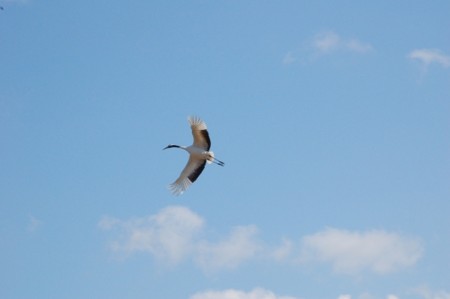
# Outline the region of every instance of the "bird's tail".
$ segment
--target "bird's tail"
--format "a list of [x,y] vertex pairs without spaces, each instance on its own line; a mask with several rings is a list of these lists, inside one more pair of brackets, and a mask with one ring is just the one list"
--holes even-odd
[[213,163],[215,158],[214,157],[214,153],[211,151],[209,151],[209,153],[210,157],[206,160],[208,164],[209,164]]

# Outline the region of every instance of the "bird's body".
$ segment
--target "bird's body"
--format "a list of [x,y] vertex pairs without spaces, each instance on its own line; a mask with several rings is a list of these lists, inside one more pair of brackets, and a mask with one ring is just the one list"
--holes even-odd
[[206,163],[214,163],[221,166],[225,166],[223,162],[215,158],[213,152],[209,150],[211,146],[211,142],[209,136],[206,125],[199,117],[189,117],[188,121],[191,127],[194,141],[192,145],[190,146],[169,145],[163,149],[172,148],[179,148],[188,152],[190,156],[187,164],[176,181],[168,186],[174,195],[181,195],[200,175],[205,167]]

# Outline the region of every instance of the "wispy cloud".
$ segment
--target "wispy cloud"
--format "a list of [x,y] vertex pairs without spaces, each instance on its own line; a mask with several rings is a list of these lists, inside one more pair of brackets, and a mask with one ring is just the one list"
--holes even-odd
[[262,246],[257,238],[258,228],[253,225],[248,226],[243,226],[235,227],[230,234],[230,235],[223,240],[216,243],[209,242],[205,240],[198,244],[197,261],[202,268],[206,270],[214,270],[224,268],[235,268],[244,261],[256,257],[263,247]]
[[422,285],[414,290],[414,294],[415,293],[425,299],[450,299],[450,291],[442,290],[437,291],[433,290],[431,290],[428,286],[424,285]]
[[284,65],[288,65],[292,64],[297,61],[297,59],[294,53],[290,51],[291,52],[286,53],[284,57],[283,58],[282,62]]
[[[242,290],[235,289],[215,290],[209,290],[196,293],[190,296],[189,299],[301,299],[297,296],[293,296],[279,295],[269,290],[262,288],[256,288],[252,290],[247,292]],[[400,299],[396,295],[390,294],[384,297],[374,296],[369,293],[363,293],[357,296],[353,296],[349,294],[341,294],[335,298],[339,299]],[[439,298],[433,298],[431,299],[448,299],[447,297]]]
[[235,227],[228,236],[217,242],[212,242],[200,237],[206,222],[198,215],[186,207],[178,206],[169,206],[154,215],[142,218],[137,218],[125,221],[105,216],[99,223],[99,227],[104,230],[117,230],[119,238],[113,241],[110,246],[111,250],[129,254],[140,251],[149,253],[159,260],[168,262],[172,264],[177,264],[183,260],[189,258],[194,260],[198,266],[205,270],[218,270],[224,268],[234,268],[247,260],[255,257],[262,248],[256,236],[258,231],[256,226],[243,226]]
[[111,250],[118,252],[124,252],[129,254],[141,251],[150,253],[159,259],[167,261],[172,264],[176,264],[188,255],[191,254],[194,249],[195,240],[204,225],[203,219],[187,208],[178,206],[170,206],[160,211],[158,214],[147,217],[130,219],[125,221],[109,217],[104,217],[99,223],[99,227],[104,230],[110,230],[115,229],[119,231],[120,238],[111,243]]
[[355,232],[331,228],[325,230],[312,235],[305,236],[302,240],[302,248],[301,261],[306,262],[317,262],[330,263],[335,271],[339,273],[349,274],[353,274],[368,270],[379,274],[383,274],[395,271],[415,264],[422,255],[423,249],[420,243],[417,239],[399,235],[399,234],[378,230],[363,232]]
[[33,216],[29,216],[29,221],[27,226],[27,230],[32,233],[37,231],[42,225],[42,221],[37,218]]
[[365,292],[367,293],[363,293],[357,296],[353,296],[349,294],[345,294],[339,295],[337,299],[353,299],[351,298],[360,299],[382,299],[380,298],[389,299],[400,299],[396,295],[390,294],[384,297],[374,296],[372,294]]
[[282,243],[281,245],[272,250],[272,257],[277,261],[283,261],[287,260],[292,253],[293,249],[293,242],[287,238],[283,238]]
[[281,296],[274,293],[268,290],[261,288],[256,288],[251,291],[247,292],[239,290],[231,289],[224,290],[220,291],[210,291],[200,292],[195,294],[190,297],[190,299],[300,299],[297,297],[285,296]]
[[441,50],[435,49],[417,49],[412,51],[408,54],[408,58],[419,61],[422,65],[426,68],[432,64],[436,64],[446,68],[450,67],[450,56],[444,54]]
[[325,53],[333,51],[338,49],[342,44],[343,43],[339,35],[333,32],[325,32],[327,33],[322,33],[315,36],[312,42],[312,47],[321,52]]
[[317,34],[313,39],[311,44],[314,49],[321,54],[325,54],[337,51],[346,51],[360,53],[366,53],[372,51],[373,49],[372,45],[354,38],[343,38],[339,35],[332,31],[323,33]]
[[304,236],[298,244],[287,238],[281,238],[280,245],[275,246],[267,245],[260,237],[259,230],[256,225],[237,226],[224,236],[212,241],[207,237],[205,226],[205,220],[188,208],[180,206],[169,206],[155,214],[147,217],[124,220],[108,217],[104,217],[98,224],[101,229],[113,232],[113,239],[109,246],[112,251],[129,255],[138,252],[145,252],[150,254],[160,261],[173,265],[189,260],[206,272],[235,268],[246,262],[257,260],[274,263],[281,262],[299,266],[309,263],[329,263],[337,273],[350,274],[356,274],[367,270],[380,274],[392,272],[415,264],[421,256],[423,249],[418,240],[397,234],[384,231],[374,231],[358,232],[329,228],[311,235]]
[[363,54],[368,53],[374,50],[374,48],[371,44],[355,38],[348,38],[342,37],[334,31],[329,31],[316,34],[313,38],[306,42],[304,48],[297,50],[292,50],[286,53],[282,60],[283,65],[289,65],[299,61],[304,61],[310,59],[316,58],[319,56],[328,55],[334,53],[345,52],[350,53]]
[[365,53],[369,52],[373,50],[373,48],[371,44],[362,42],[356,39],[351,39],[347,41],[346,40],[344,46],[347,50],[360,53]]

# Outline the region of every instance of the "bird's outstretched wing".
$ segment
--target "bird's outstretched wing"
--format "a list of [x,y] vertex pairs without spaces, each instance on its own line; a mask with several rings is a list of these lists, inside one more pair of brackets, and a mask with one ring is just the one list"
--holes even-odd
[[193,145],[197,147],[205,149],[208,152],[211,146],[211,143],[205,122],[200,119],[199,117],[191,116],[187,119],[191,127],[192,131],[193,138],[194,140]]
[[206,160],[193,159],[194,158],[190,157],[185,167],[176,181],[169,185],[169,188],[174,195],[181,195],[199,176],[202,172],[205,167]]

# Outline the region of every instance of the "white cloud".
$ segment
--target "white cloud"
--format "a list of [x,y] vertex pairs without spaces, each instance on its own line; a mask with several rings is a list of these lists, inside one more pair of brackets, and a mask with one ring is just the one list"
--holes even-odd
[[[355,297],[355,298],[362,299],[375,299],[380,298],[382,297],[372,295],[372,294],[365,292]],[[338,295],[338,299],[351,299],[353,298],[352,295],[348,294],[343,294],[339,296]],[[390,294],[385,297],[387,299],[400,299],[396,295]]]
[[301,252],[301,262],[318,262],[331,263],[334,270],[339,273],[352,274],[367,270],[380,274],[388,273],[406,267],[414,265],[422,255],[422,246],[418,240],[383,231],[352,232],[338,229],[329,228],[321,232],[312,235],[306,236],[302,239]]
[[282,60],[282,64],[289,65],[299,62],[304,62],[308,60],[313,60],[318,57],[329,54],[346,52],[350,53],[363,54],[368,53],[374,50],[373,46],[369,43],[361,41],[355,38],[345,38],[333,31],[328,31],[317,34],[303,45],[302,49],[290,51],[286,53]]
[[155,215],[123,221],[115,218],[103,217],[97,226],[104,230],[118,230],[118,237],[110,246],[113,251],[130,254],[136,252],[147,252],[159,260],[165,261],[171,264],[177,264],[188,258],[193,259],[203,270],[218,270],[224,268],[234,268],[243,262],[256,257],[262,248],[256,236],[258,231],[256,226],[243,226],[235,227],[228,236],[217,242],[212,242],[200,237],[204,227],[204,220],[188,208],[179,206],[169,206],[159,212]]
[[123,251],[129,253],[140,251],[148,252],[161,259],[166,260],[173,264],[178,263],[194,249],[194,241],[204,224],[203,219],[187,208],[178,206],[170,206],[160,211],[158,214],[143,218],[138,218],[125,221],[108,217],[104,217],[99,223],[99,227],[104,230],[119,229],[122,239],[114,242],[111,247],[116,251]]
[[362,53],[364,53],[369,52],[373,50],[373,48],[369,43],[365,43],[355,39],[350,39],[352,40],[345,41],[344,46],[347,49],[351,51]]
[[365,292],[361,294],[356,298],[361,299],[379,299],[379,297],[377,297],[368,292]]
[[197,260],[201,267],[207,270],[214,270],[222,268],[235,268],[244,261],[248,260],[257,256],[258,252],[262,251],[262,247],[256,237],[258,230],[256,226],[250,225],[252,226],[243,226],[235,227],[227,238],[217,243],[213,243],[206,241],[201,242],[198,247]]
[[411,51],[408,56],[410,59],[417,60],[423,64],[425,68],[434,63],[440,65],[445,68],[450,67],[450,56],[446,55],[441,51],[437,49],[418,49]]
[[321,52],[330,52],[337,49],[341,46],[342,42],[342,41],[339,35],[333,32],[325,32],[327,33],[322,33],[315,36],[313,40],[312,45],[313,47]]
[[450,292],[445,290],[435,291],[431,290],[429,287],[424,285],[425,286],[421,286],[415,289],[415,293],[425,299],[450,299]]
[[275,260],[280,261],[285,260],[289,257],[293,250],[293,246],[292,241],[286,238],[284,238],[281,245],[273,250],[272,255]]
[[257,288],[249,292],[245,292],[240,290],[231,289],[220,291],[208,291],[197,293],[191,296],[190,299],[297,299],[299,298],[288,296],[281,296],[277,295],[270,291],[261,288]]
[[374,49],[369,43],[366,43],[354,38],[350,39],[342,38],[336,33],[331,31],[329,32],[317,34],[314,38],[312,42],[312,47],[322,54],[329,53],[334,51],[341,50],[360,53],[365,53]]
[[298,265],[315,262],[329,263],[337,273],[354,274],[364,271],[369,271],[381,274],[392,272],[415,264],[422,254],[422,246],[418,240],[383,231],[354,232],[332,228],[301,238],[300,244],[294,244],[289,238],[283,238],[279,246],[269,246],[260,239],[258,229],[255,225],[239,226],[234,227],[228,234],[213,241],[207,238],[204,219],[188,208],[180,206],[169,206],[155,214],[147,217],[122,220],[110,217],[104,217],[100,220],[98,225],[100,229],[113,232],[113,240],[110,244],[110,249],[115,252],[129,254],[140,252],[148,253],[158,260],[173,266],[188,259],[206,272],[224,269],[233,269],[248,261],[260,260],[267,262],[283,262]]

